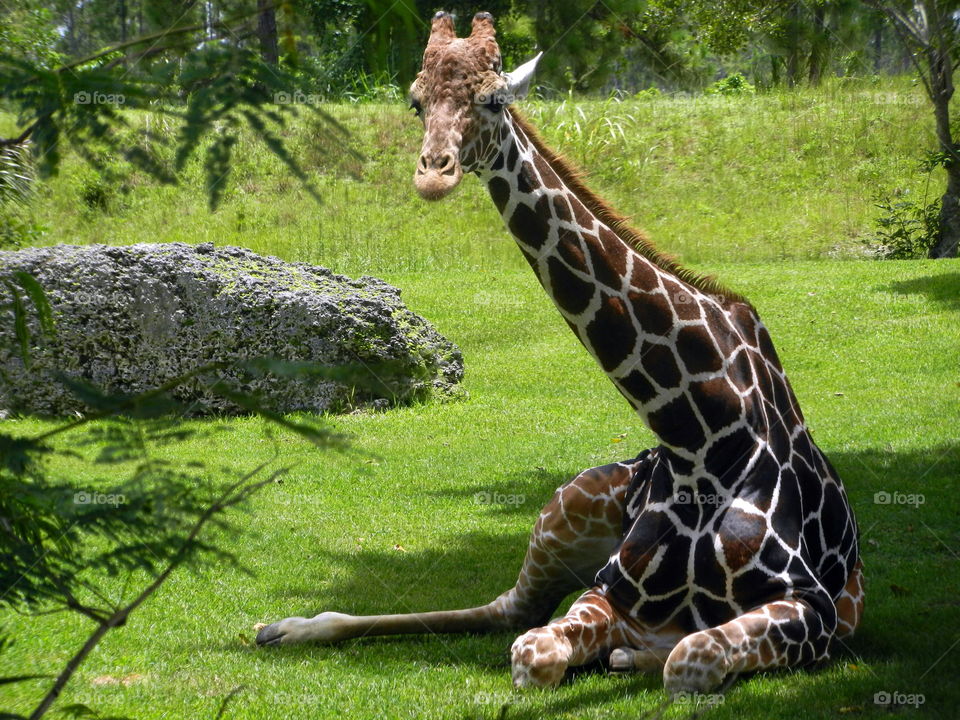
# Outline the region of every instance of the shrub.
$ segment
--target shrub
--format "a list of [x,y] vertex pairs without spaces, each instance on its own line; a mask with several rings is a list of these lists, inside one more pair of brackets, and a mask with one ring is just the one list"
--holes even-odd
[[908,199],[902,191],[896,191],[891,195],[875,197],[875,205],[884,212],[875,220],[877,228],[876,235],[867,240],[873,254],[879,259],[910,259],[927,257],[930,250],[939,240],[939,218],[941,206],[940,198],[928,204],[925,199],[915,200]]
[[34,191],[35,175],[28,142],[0,148],[0,249],[16,248],[37,243],[45,230],[31,220],[29,216],[29,204]]
[[741,73],[737,72],[720,79],[705,89],[705,93],[709,95],[721,95],[725,96],[748,95],[755,93],[755,88]]

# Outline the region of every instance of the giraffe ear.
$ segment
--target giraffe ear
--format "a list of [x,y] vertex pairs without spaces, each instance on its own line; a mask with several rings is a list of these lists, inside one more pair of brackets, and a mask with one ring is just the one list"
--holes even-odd
[[507,83],[506,92],[516,100],[525,97],[528,92],[537,64],[543,53],[541,51],[531,60],[521,65],[511,72],[505,74],[505,79]]

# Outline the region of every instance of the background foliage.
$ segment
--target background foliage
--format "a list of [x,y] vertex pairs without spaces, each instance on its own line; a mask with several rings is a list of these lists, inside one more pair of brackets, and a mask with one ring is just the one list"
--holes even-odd
[[[468,33],[471,16],[482,8],[497,18],[499,40],[508,68],[527,58],[537,48],[547,51],[537,77],[546,92],[622,89],[633,92],[654,85],[663,90],[695,90],[730,72],[741,71],[757,86],[819,82],[824,76],[903,72],[910,62],[881,13],[854,0],[702,2],[698,0],[565,0],[493,0],[483,3],[456,1],[442,5],[456,16],[459,32]],[[416,71],[435,5],[425,0],[280,0],[270,3],[247,0],[210,0],[201,4],[184,0],[25,0],[0,8],[0,44],[9,54],[34,60],[51,70],[64,60],[75,61],[140,36],[157,36],[149,46],[127,49],[122,60],[128,73],[138,74],[172,49],[184,54],[201,43],[245,47],[263,52],[265,32],[278,51],[273,65],[296,71],[304,93],[319,93],[329,98],[356,96],[359,91],[393,82],[405,87]],[[274,18],[265,30],[259,16],[266,14]]]

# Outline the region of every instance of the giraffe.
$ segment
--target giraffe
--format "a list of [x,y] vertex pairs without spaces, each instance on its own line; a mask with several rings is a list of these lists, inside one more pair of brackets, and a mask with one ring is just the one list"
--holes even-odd
[[[766,328],[747,299],[676,264],[591,191],[565,159],[550,149],[512,103],[526,93],[540,55],[509,73],[503,72],[491,14],[477,13],[469,37],[457,38],[451,14],[436,13],[420,71],[410,90],[411,104],[426,130],[413,181],[425,200],[445,198],[467,172],[479,176],[536,277],[574,333],[661,443],[634,458],[584,471],[557,490],[536,521],[516,585],[486,605],[468,609],[360,617],[330,612],[260,626],[257,643],[267,645],[405,633],[522,630],[511,648],[512,680],[517,687],[555,687],[569,668],[603,659],[612,670],[661,672],[668,693],[708,692],[749,671],[807,665],[827,658],[834,640],[851,636],[861,620],[864,598],[856,521],[839,477],[813,440]],[[583,592],[564,616],[549,620],[563,599],[575,590]]]

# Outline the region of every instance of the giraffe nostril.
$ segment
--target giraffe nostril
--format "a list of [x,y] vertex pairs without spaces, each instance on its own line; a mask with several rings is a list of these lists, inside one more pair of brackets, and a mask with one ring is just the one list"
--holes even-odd
[[456,162],[453,154],[449,152],[445,152],[439,159],[439,162],[437,163],[439,172],[444,175],[454,175],[456,170]]
[[428,170],[429,164],[425,154],[421,154],[418,160],[417,166],[417,170],[418,174],[423,174]]

